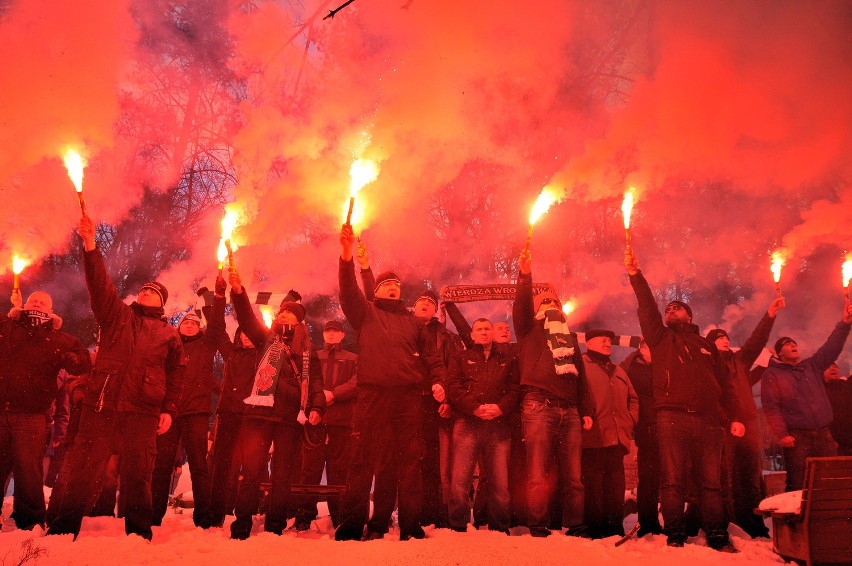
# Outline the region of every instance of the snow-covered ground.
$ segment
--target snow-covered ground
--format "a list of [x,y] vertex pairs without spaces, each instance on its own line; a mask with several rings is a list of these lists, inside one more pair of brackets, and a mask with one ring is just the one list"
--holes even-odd
[[[614,545],[616,537],[595,541],[576,539],[555,534],[543,539],[524,535],[525,529],[516,529],[512,536],[484,531],[457,533],[451,530],[426,528],[427,539],[399,542],[396,529],[387,535],[385,540],[365,542],[335,542],[330,534],[332,522],[323,513],[308,532],[300,533],[288,529],[282,537],[259,531],[263,521],[258,517],[251,537],[245,541],[231,541],[227,528],[204,531],[193,526],[190,508],[178,513],[168,512],[161,527],[154,527],[153,542],[148,542],[136,536],[125,536],[123,520],[108,518],[85,518],[78,541],[73,542],[70,535],[44,537],[42,532],[34,533],[15,529],[13,521],[7,519],[0,534],[0,565],[19,565],[24,542],[33,538],[33,548],[46,551],[41,557],[25,564],[64,565],[159,565],[168,564],[277,565],[296,562],[304,566],[349,565],[466,565],[526,564],[540,566],[549,564],[614,565],[692,566],[727,564],[779,564],[784,562],[772,550],[771,541],[752,540],[735,526],[731,526],[732,542],[742,553],[723,554],[706,547],[703,537],[692,539],[681,549],[668,548],[662,535],[631,540],[617,549]],[[2,517],[8,518],[11,511],[12,497],[5,497]],[[624,521],[627,529],[636,522],[633,514]]]

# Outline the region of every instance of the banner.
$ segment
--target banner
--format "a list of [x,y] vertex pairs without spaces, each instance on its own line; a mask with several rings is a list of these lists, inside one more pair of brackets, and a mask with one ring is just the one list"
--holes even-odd
[[[447,286],[441,289],[441,300],[459,303],[492,300],[514,300],[516,292],[516,284],[486,284],[484,285],[455,285]],[[555,292],[554,288],[548,283],[533,283],[533,295],[548,291]]]

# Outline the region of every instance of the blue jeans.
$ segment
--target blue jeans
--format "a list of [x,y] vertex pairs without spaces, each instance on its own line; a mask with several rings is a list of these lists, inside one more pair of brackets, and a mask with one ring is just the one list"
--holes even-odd
[[457,419],[454,426],[452,451],[453,455],[449,505],[449,523],[453,529],[464,529],[470,520],[471,505],[470,494],[474,469],[481,456],[485,468],[482,472],[488,479],[488,488],[487,517],[490,530],[507,531],[510,525],[509,506],[508,467],[511,438],[510,425],[503,419],[483,420],[473,416],[464,416]]
[[563,525],[570,529],[583,526],[584,490],[581,477],[582,440],[580,419],[576,407],[562,406],[560,402],[549,399],[541,394],[529,392],[524,395],[521,407],[528,479],[528,525],[531,529],[546,529],[550,523],[548,515],[548,504],[559,481],[549,473],[555,467],[550,465],[555,455],[559,475],[563,489]]
[[786,491],[798,490],[803,488],[805,469],[805,460],[809,457],[828,457],[837,456],[838,445],[834,440],[828,427],[824,427],[820,429],[811,430],[793,429],[788,432],[795,438],[795,444],[793,448],[784,448],[785,465],[787,473]]
[[721,492],[722,445],[725,432],[723,427],[701,415],[684,411],[659,410],[657,414],[657,428],[659,441],[662,482],[661,493],[661,509],[664,521],[664,532],[670,540],[683,542],[687,539],[684,508],[687,492],[688,474],[691,466],[697,485],[702,530],[706,533],[709,546],[717,548],[728,543],[727,525]]

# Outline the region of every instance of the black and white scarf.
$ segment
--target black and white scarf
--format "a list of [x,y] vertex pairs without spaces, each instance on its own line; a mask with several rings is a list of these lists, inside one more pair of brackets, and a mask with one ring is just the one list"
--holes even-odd
[[289,357],[289,351],[284,343],[283,338],[278,332],[273,332],[267,342],[266,347],[255,374],[252,394],[242,401],[246,404],[256,406],[273,406],[275,393],[284,356]]
[[564,315],[559,309],[550,309],[542,313],[537,313],[536,318],[544,321],[544,327],[547,337],[547,344],[551,351],[554,360],[556,373],[561,376],[567,374],[578,376],[579,372],[574,362],[575,350],[569,328]]

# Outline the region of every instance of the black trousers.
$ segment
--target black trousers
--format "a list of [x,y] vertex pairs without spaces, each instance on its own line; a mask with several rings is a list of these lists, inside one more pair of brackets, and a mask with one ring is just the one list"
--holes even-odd
[[[347,476],[348,466],[349,446],[351,435],[351,427],[339,426],[327,426],[327,442],[313,448],[302,447],[302,462],[300,483],[308,485],[319,485],[322,477],[323,469],[326,470],[327,485],[345,485]],[[296,513],[296,522],[303,524],[308,523],[317,517],[317,501],[313,498],[307,498],[299,503]],[[340,512],[336,498],[332,498],[328,503],[330,514],[334,525],[340,525]]]
[[210,521],[213,526],[223,526],[226,514],[233,514],[236,502],[237,487],[241,461],[241,454],[237,443],[240,425],[242,420],[241,415],[230,413],[218,413],[215,428],[215,437],[210,456],[212,470],[211,477]]
[[14,503],[12,515],[19,529],[26,530],[32,529],[36,524],[45,524],[45,506],[42,486],[44,443],[45,434],[48,429],[45,415],[41,413],[20,413],[2,412],[0,416],[0,461],[4,462],[3,481],[8,475],[8,471],[12,472],[15,483]]
[[118,412],[112,411],[99,413],[90,407],[84,407],[81,417],[79,432],[66,459],[68,476],[58,508],[48,530],[48,534],[70,534],[78,535],[83,517],[93,506],[101,490],[101,481],[111,455],[116,452],[120,458],[120,468],[119,473],[125,517],[125,529],[127,534],[137,534],[148,540],[152,539],[152,503],[151,480],[156,454],[156,432],[159,420],[157,415]]
[[351,456],[341,523],[334,536],[338,540],[359,540],[368,516],[370,488],[377,459],[384,447],[392,448],[398,486],[400,537],[416,536],[420,530],[420,518],[422,503],[422,488],[421,465],[423,446],[421,423],[421,395],[416,389],[359,387],[358,394],[354,410],[350,450]]
[[635,440],[638,448],[637,457],[638,477],[637,496],[638,522],[643,529],[649,532],[661,532],[661,526],[659,520],[660,486],[661,481],[660,456],[656,430],[656,425],[635,429]]
[[615,535],[624,536],[623,523],[625,477],[623,459],[626,452],[621,445],[601,448],[583,448],[582,461],[582,476],[585,489],[584,512],[584,521],[592,538],[604,538]]
[[153,515],[153,524],[160,525],[167,509],[170,488],[178,450],[181,445],[185,450],[191,476],[194,505],[193,520],[195,525],[204,528],[209,528],[211,524],[210,509],[211,483],[207,460],[207,454],[209,423],[209,414],[198,414],[176,417],[168,431],[157,438],[157,456],[152,477]]
[[240,445],[243,475],[238,491],[235,511],[236,519],[231,525],[231,538],[245,539],[249,536],[252,525],[252,516],[257,512],[260,495],[260,482],[264,480],[270,446],[273,446],[272,467],[270,477],[271,485],[265,519],[265,531],[280,535],[286,527],[288,507],[292,506],[290,491],[290,487],[300,470],[300,453],[302,428],[297,421],[284,423],[253,418],[243,418],[238,441]]

